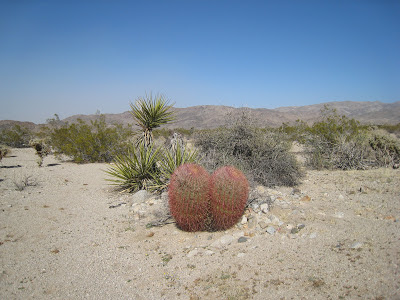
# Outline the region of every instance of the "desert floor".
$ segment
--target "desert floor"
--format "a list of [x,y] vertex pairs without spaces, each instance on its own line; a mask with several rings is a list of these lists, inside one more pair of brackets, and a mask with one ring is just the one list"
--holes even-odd
[[400,299],[400,170],[382,169],[363,171],[309,171],[296,192],[291,188],[268,189],[254,186],[258,196],[276,200],[268,213],[253,213],[258,222],[241,224],[225,232],[208,232],[192,233],[182,232],[173,223],[158,227],[145,226],[165,207],[166,197],[150,196],[132,208],[132,203],[137,201],[134,195],[117,193],[105,180],[107,164],[77,164],[57,160],[51,156],[45,158],[43,167],[38,168],[33,149],[13,149],[10,157],[3,158],[0,164],[0,299]]

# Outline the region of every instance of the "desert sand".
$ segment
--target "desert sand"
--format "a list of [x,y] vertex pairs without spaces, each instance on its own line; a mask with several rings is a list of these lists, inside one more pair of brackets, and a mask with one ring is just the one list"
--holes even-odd
[[66,161],[60,161],[51,156],[46,157],[42,168],[37,166],[33,149],[12,149],[11,157],[2,158],[0,166],[0,299],[400,299],[400,170],[384,169],[361,171],[307,171],[306,176],[297,189],[282,187],[270,189],[254,185],[251,197],[269,199],[269,212],[247,211],[248,220],[244,219],[235,227],[224,232],[204,232],[190,233],[179,230],[174,223],[152,228],[148,224],[162,214],[167,200],[166,196],[149,195],[138,201],[133,194],[121,194],[107,183],[106,164],[76,164]]

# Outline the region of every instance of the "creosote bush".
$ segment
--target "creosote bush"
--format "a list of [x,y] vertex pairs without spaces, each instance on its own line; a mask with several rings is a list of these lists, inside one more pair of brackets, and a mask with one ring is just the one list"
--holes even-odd
[[372,167],[382,167],[393,166],[399,163],[400,157],[400,147],[399,140],[394,136],[390,135],[382,130],[377,130],[371,126],[362,125],[356,120],[337,114],[336,110],[332,109],[326,105],[322,111],[322,119],[310,126],[300,121],[294,126],[282,126],[281,130],[291,134],[292,139],[298,141],[306,146],[307,154],[307,163],[311,168],[318,169],[340,169],[344,170],[355,169],[364,169]]
[[257,128],[252,123],[252,119],[248,111],[243,110],[237,115],[227,115],[227,118],[231,123],[226,127],[210,130],[199,131],[195,136],[195,144],[203,155],[203,163],[210,172],[225,165],[232,165],[243,171],[249,179],[267,186],[293,186],[297,184],[303,175],[295,158],[289,151],[291,144],[286,135],[282,132]]
[[76,123],[70,124],[66,124],[58,128],[54,128],[50,135],[50,144],[54,150],[56,155],[64,154],[71,157],[74,161],[79,163],[96,162],[111,162],[115,156],[128,152],[129,140],[132,134],[132,130],[119,124],[112,126],[107,126],[104,116],[100,116],[97,120],[92,121],[88,124],[81,120]]
[[23,126],[17,124],[12,127],[7,129],[4,129],[0,131],[0,144],[3,144],[13,148],[22,148],[29,147],[29,140],[30,140],[32,136],[32,132],[27,128]]

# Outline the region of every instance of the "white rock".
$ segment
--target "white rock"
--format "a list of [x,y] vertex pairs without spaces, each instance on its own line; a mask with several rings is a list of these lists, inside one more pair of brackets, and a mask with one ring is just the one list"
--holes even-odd
[[217,240],[213,242],[210,246],[211,247],[219,249],[221,249],[230,244],[235,240],[235,237],[231,235],[225,235],[223,236]]
[[364,243],[358,242],[353,243],[350,247],[352,249],[357,249],[362,248],[363,244]]
[[340,218],[344,218],[344,213],[342,212],[336,212],[333,216],[333,217]]
[[276,231],[274,227],[270,226],[269,226],[266,231],[268,233],[272,235],[275,234]]
[[193,257],[199,253],[199,250],[197,249],[195,249],[191,251],[187,254],[188,259],[189,258]]
[[132,195],[131,199],[132,203],[142,203],[146,201],[151,195],[145,190],[141,190]]
[[242,226],[243,225],[246,224],[248,220],[246,216],[244,214],[241,221]]
[[317,237],[317,233],[314,232],[310,234],[309,237],[311,239],[313,239]]
[[239,258],[241,258],[245,256],[245,253],[241,253],[243,252],[237,254],[238,259]]
[[268,213],[269,209],[269,207],[268,203],[264,203],[260,205],[260,208],[263,213]]

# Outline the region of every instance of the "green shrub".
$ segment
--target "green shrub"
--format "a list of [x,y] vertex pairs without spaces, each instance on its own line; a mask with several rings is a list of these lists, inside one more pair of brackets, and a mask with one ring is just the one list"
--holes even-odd
[[305,144],[307,151],[307,162],[310,167],[317,169],[340,169],[344,170],[353,169],[365,169],[370,167],[389,166],[398,163],[400,150],[399,141],[395,137],[380,131],[375,130],[371,127],[362,125],[357,121],[344,116],[338,115],[335,110],[325,107],[322,112],[323,117],[321,121],[315,123],[311,126],[297,129],[299,141]]
[[223,166],[228,165],[232,165],[243,171],[249,179],[257,182],[266,186],[293,186],[297,184],[302,177],[302,173],[298,164],[295,158],[289,151],[291,144],[286,134],[280,131],[265,130],[257,128],[252,124],[252,119],[247,111],[243,111],[236,115],[228,115],[227,117],[231,123],[229,127],[225,127],[212,130],[207,130],[199,131],[195,136],[195,145],[200,148],[203,158],[203,163],[210,172]]
[[29,147],[29,141],[32,135],[31,131],[27,128],[23,126],[16,124],[11,128],[7,129],[3,129],[0,133],[0,144],[2,144],[15,148],[22,148]]
[[107,173],[117,179],[107,179],[120,187],[125,191],[134,192],[142,189],[146,189],[152,191],[161,191],[166,188],[170,180],[172,173],[180,166],[187,163],[196,163],[200,161],[197,152],[189,150],[183,143],[174,148],[158,147],[151,145],[146,147],[143,143],[139,143],[136,147],[131,146],[129,153],[120,155],[115,158],[115,163],[111,165]]
[[50,147],[46,142],[44,139],[34,139],[29,142],[30,146],[35,149],[36,153],[37,156],[39,157],[37,162],[39,167],[41,167],[42,166],[44,157],[46,157],[51,151]]
[[74,161],[79,163],[86,162],[110,162],[115,156],[128,152],[129,139],[132,134],[132,130],[121,125],[107,126],[104,116],[100,116],[100,118],[88,124],[79,119],[77,123],[63,125],[59,128],[54,128],[50,135],[50,144],[57,155],[63,154],[71,157]]

